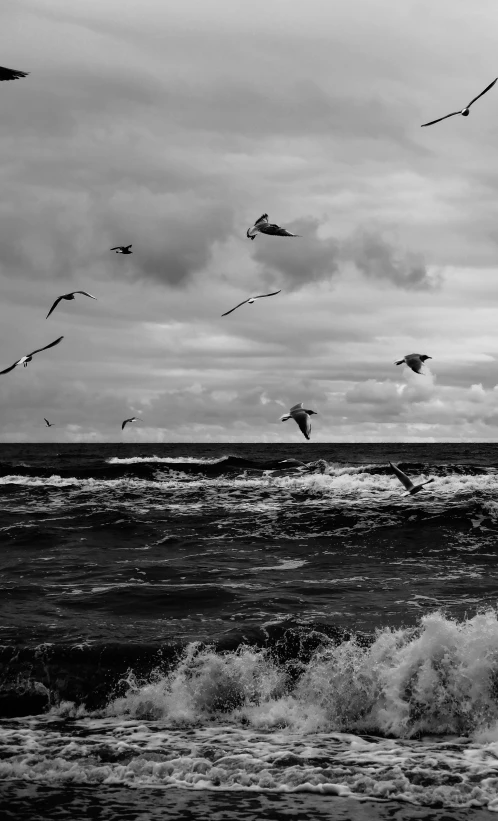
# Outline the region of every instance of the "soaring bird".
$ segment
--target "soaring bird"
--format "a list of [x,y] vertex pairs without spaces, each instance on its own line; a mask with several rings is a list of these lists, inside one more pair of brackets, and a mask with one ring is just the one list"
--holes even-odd
[[257,233],[262,233],[277,236],[288,236],[292,237],[299,236],[290,232],[286,229],[282,228],[275,224],[270,224],[268,221],[268,214],[265,213],[258,219],[252,227],[247,230],[247,237],[253,241],[256,237]]
[[255,296],[245,300],[230,310],[220,316],[225,316],[231,313],[243,305],[248,303],[252,305],[257,299],[268,297],[275,295],[281,292],[281,288],[280,290],[266,294],[262,295]]
[[29,72],[18,71],[3,67],[0,67],[0,81],[7,81],[25,77],[28,76]]
[[132,246],[131,244],[127,246],[117,246],[113,248],[109,249],[112,251],[113,250],[118,254],[130,254],[134,253],[130,250]]
[[133,423],[137,421],[143,421],[143,420],[137,417],[132,417],[127,419],[122,422],[122,430],[124,429],[127,423]]
[[424,124],[420,127],[426,127],[458,114],[467,117],[470,112],[469,110],[472,104],[491,89],[495,84],[498,78],[496,78],[476,97],[464,108],[461,110],[457,111],[435,120]]
[[71,292],[67,294],[59,296],[53,304],[49,312],[47,313],[47,319],[57,306],[61,300],[75,300],[75,294],[81,294],[93,299],[96,300],[96,298],[90,294],[84,291],[74,291],[76,292]]
[[5,374],[11,371],[18,365],[22,364],[26,367],[33,357],[37,353],[45,350],[59,344],[64,337],[62,336],[57,339],[51,343],[24,356],[19,360],[9,367],[4,370],[0,371],[0,375]]
[[280,419],[281,421],[285,421],[291,418],[295,420],[306,439],[309,440],[311,431],[311,424],[310,415],[318,413],[315,411],[303,408],[303,403],[299,403],[291,408],[288,414],[283,415]]
[[49,427],[54,426],[54,424],[49,422],[45,417],[44,420],[46,422],[46,426]]
[[400,365],[404,363],[413,370],[416,374],[420,374],[423,372],[421,370],[424,362],[428,359],[432,359],[433,358],[427,355],[414,354],[416,353],[407,355],[402,359],[395,362],[394,365]]
[[403,485],[407,491],[407,495],[413,495],[423,489],[424,486],[430,483],[434,482],[434,479],[430,479],[417,485],[414,485],[407,475],[396,466],[390,462],[389,463],[391,468],[394,473]]

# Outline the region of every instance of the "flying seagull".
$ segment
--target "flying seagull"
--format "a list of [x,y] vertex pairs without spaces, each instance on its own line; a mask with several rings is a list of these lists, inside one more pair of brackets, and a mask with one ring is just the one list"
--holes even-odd
[[46,318],[48,318],[57,306],[61,300],[75,300],[75,294],[81,294],[96,300],[96,298],[87,292],[83,291],[75,291],[58,297],[52,306]]
[[122,254],[130,254],[134,253],[130,250],[132,246],[131,244],[127,246],[117,246],[109,250],[114,250],[117,254],[121,253]]
[[255,296],[245,300],[230,310],[220,316],[225,316],[231,313],[243,305],[248,303],[252,305],[257,299],[268,297],[275,295],[281,292],[281,288],[280,290],[266,294],[262,295]]
[[247,237],[253,241],[256,237],[257,232],[276,236],[292,236],[290,237],[301,236],[292,233],[285,229],[275,224],[270,224],[268,221],[268,214],[265,213],[258,219],[252,227],[247,230]]
[[494,86],[498,78],[496,78],[476,97],[464,108],[461,110],[457,111],[435,120],[424,124],[420,127],[424,127],[432,125],[450,117],[460,114],[463,116],[467,117],[470,112],[469,110],[472,104],[476,101],[487,92]]
[[25,77],[28,76],[29,72],[18,71],[3,67],[0,67],[0,81],[7,81]]
[[45,417],[44,420],[46,422],[46,426],[49,427],[54,426],[54,424],[49,422]]
[[400,365],[404,363],[414,371],[415,373],[420,374],[422,373],[421,369],[424,363],[427,359],[431,359],[433,358],[427,355],[414,354],[416,353],[407,355],[402,359],[395,362],[394,365]]
[[280,419],[281,421],[285,421],[291,418],[295,420],[306,439],[309,440],[311,431],[311,424],[310,415],[318,413],[315,411],[303,408],[303,403],[299,403],[291,408],[288,414],[283,415]]
[[51,343],[24,356],[19,360],[9,367],[4,370],[0,371],[0,375],[5,374],[11,371],[18,365],[23,364],[25,368],[36,353],[40,352],[59,344],[64,337],[62,336],[57,339]]
[[430,479],[417,485],[414,485],[407,475],[396,466],[390,462],[389,463],[391,468],[395,475],[396,475],[407,491],[407,495],[413,495],[423,489],[424,486],[430,483],[434,482],[434,479]]
[[122,430],[124,429],[127,423],[133,423],[137,421],[143,421],[143,420],[137,417],[132,417],[128,419],[127,419],[122,422]]

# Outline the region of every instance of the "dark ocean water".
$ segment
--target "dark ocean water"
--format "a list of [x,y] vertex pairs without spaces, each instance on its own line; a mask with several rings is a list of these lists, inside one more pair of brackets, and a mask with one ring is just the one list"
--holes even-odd
[[[89,805],[99,805],[105,818],[272,818],[488,818],[498,811],[498,623],[497,619],[498,445],[304,445],[0,445],[0,800],[15,808],[11,817],[47,817],[57,805],[60,818],[89,818]],[[415,497],[408,497],[386,463],[397,461],[409,475],[434,477],[436,481]],[[283,460],[302,460],[306,467]]]

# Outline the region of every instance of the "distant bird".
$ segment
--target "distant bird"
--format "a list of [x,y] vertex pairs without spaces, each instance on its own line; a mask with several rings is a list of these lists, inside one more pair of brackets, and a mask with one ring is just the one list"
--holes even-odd
[[430,479],[417,485],[414,485],[407,475],[396,466],[390,462],[389,463],[391,468],[394,473],[406,489],[407,491],[407,495],[413,495],[423,489],[424,486],[435,481],[434,479]]
[[420,374],[422,373],[421,369],[425,361],[433,358],[427,355],[414,354],[416,353],[407,355],[402,359],[395,362],[394,365],[400,365],[404,363],[414,371],[415,373]]
[[281,288],[280,290],[266,294],[252,297],[240,303],[232,309],[221,315],[221,316],[225,316],[231,313],[243,305],[248,303],[252,305],[257,299],[268,297],[275,295],[281,292]]
[[17,361],[11,366],[2,371],[0,371],[0,375],[5,374],[11,371],[18,365],[23,364],[25,368],[31,360],[33,356],[39,352],[43,351],[52,347],[60,343],[64,337],[62,336],[57,339],[51,343],[41,348],[36,350],[29,354],[24,356],[19,360]]
[[0,67],[0,81],[7,81],[25,77],[28,76],[29,72],[18,71],[3,67]]
[[52,306],[46,318],[48,318],[57,306],[61,300],[75,300],[75,294],[81,294],[93,299],[96,300],[96,298],[90,294],[84,291],[75,291],[58,297]]
[[253,241],[256,237],[256,233],[261,233],[278,236],[291,236],[289,237],[301,236],[292,233],[283,228],[282,228],[275,224],[270,224],[268,221],[268,214],[265,213],[258,219],[252,227],[247,230],[247,237]]
[[46,426],[49,427],[54,426],[54,424],[49,422],[45,417],[44,420],[46,422]]
[[291,418],[295,420],[306,439],[309,440],[311,431],[311,424],[310,415],[318,413],[315,411],[303,408],[303,403],[299,403],[292,407],[291,408],[288,414],[283,415],[280,419],[281,421],[285,421]]
[[113,250],[118,254],[130,254],[134,253],[130,250],[132,246],[131,244],[127,246],[117,246],[109,250]]
[[143,421],[143,420],[137,417],[132,417],[128,419],[127,419],[122,422],[122,430],[124,429],[127,423],[133,423],[137,421]]
[[458,114],[467,117],[470,112],[469,110],[472,104],[491,89],[496,83],[498,78],[496,78],[476,97],[464,108],[461,110],[457,111],[435,120],[424,124],[420,127],[426,127]]

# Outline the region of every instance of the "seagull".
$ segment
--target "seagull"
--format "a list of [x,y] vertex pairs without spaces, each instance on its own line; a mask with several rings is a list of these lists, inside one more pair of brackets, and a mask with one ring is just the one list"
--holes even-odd
[[263,214],[247,232],[247,237],[253,241],[256,237],[256,233],[261,233],[278,236],[301,236],[292,233],[283,228],[282,228],[275,224],[270,224],[268,221],[268,214]]
[[28,76],[29,72],[18,71],[3,67],[0,67],[0,81],[7,81],[25,77]]
[[291,418],[295,420],[306,439],[310,440],[311,426],[310,415],[318,413],[315,411],[303,408],[303,403],[299,403],[292,407],[288,413],[280,417],[280,421],[285,421]]
[[128,419],[127,419],[122,422],[122,430],[124,429],[127,423],[133,423],[137,421],[143,421],[143,420],[137,417],[132,417]]
[[476,101],[493,87],[497,81],[498,78],[496,78],[476,97],[464,108],[461,110],[457,111],[435,120],[424,124],[420,127],[424,127],[432,125],[450,117],[460,114],[463,116],[467,117],[470,112],[469,110],[472,104]]
[[396,466],[389,462],[391,468],[394,473],[406,489],[407,491],[407,495],[413,495],[423,489],[424,486],[435,481],[433,478],[421,483],[417,485],[414,485],[407,475]]
[[19,360],[9,367],[4,370],[0,371],[0,375],[5,374],[11,371],[18,365],[23,364],[25,368],[31,360],[33,356],[37,353],[52,347],[60,343],[60,342],[65,337],[61,336],[53,342],[24,356]]
[[46,426],[49,427],[54,426],[54,424],[49,422],[45,417],[44,420],[46,422]]
[[431,359],[433,358],[427,355],[414,354],[416,353],[407,355],[402,359],[395,362],[394,365],[399,365],[404,363],[414,371],[415,373],[420,374],[422,373],[421,369],[424,363],[427,359]]
[[57,306],[60,301],[64,299],[65,300],[75,300],[75,294],[81,294],[96,300],[96,298],[87,292],[83,291],[75,291],[58,297],[52,306],[46,318],[48,318]]
[[248,303],[252,305],[257,299],[268,297],[275,295],[281,292],[281,288],[280,290],[266,294],[252,297],[240,303],[232,309],[225,313],[220,316],[225,316],[231,313],[243,305]]
[[113,249],[117,254],[121,253],[122,254],[130,254],[134,253],[130,250],[132,246],[131,244],[127,246],[117,246],[113,248],[109,249],[112,251]]

